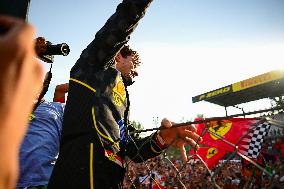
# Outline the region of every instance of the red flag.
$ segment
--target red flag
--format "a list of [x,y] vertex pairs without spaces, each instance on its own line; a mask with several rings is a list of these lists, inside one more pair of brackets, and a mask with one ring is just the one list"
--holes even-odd
[[[258,125],[258,120],[251,118],[234,118],[230,119],[217,121],[212,121],[205,123],[196,124],[197,134],[202,136],[203,141],[198,143],[204,148],[201,148],[196,152],[202,159],[207,165],[209,169],[210,169],[219,162],[220,159],[228,152],[232,152],[236,150],[235,148],[237,145],[239,152],[249,157],[257,156],[259,151],[262,144],[262,137],[266,135],[269,129],[270,125],[266,123],[260,122]],[[255,134],[258,139],[253,140]],[[257,126],[252,127],[256,122]],[[190,154],[194,154],[193,149]]]
[[[199,148],[196,152],[206,164],[208,167],[210,169],[216,165],[224,156],[227,152],[231,152],[235,150],[235,145],[245,133],[249,130],[251,125],[257,121],[255,119],[233,118],[232,119],[216,121],[211,121],[206,124],[204,123],[196,124],[197,134],[202,135],[202,140],[199,144],[204,147]],[[190,154],[194,154],[194,150],[191,150]]]
[[231,151],[231,152],[235,150],[235,145],[250,128],[252,124],[256,123],[257,121],[256,119],[244,118],[232,118],[232,119],[216,121],[211,121],[206,124],[204,123],[196,124],[197,132],[200,135],[205,129],[209,129],[208,130],[202,137],[203,141],[199,144],[202,144],[209,147],[214,147],[220,150],[220,149],[224,149],[227,151]]
[[[209,169],[212,169],[215,165],[219,163],[219,160],[223,158],[224,156],[228,151],[212,147],[200,147],[196,152],[206,164]],[[193,154],[194,153],[192,149],[191,154]]]

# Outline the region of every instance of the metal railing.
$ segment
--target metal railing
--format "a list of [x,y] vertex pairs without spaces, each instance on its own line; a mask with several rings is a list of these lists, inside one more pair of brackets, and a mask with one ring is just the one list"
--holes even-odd
[[[171,155],[172,148],[170,147],[164,150],[160,156],[147,160],[142,163],[136,164],[129,159],[126,160],[126,166],[127,172],[124,181],[124,188],[162,188],[178,189],[191,188],[204,188],[208,189],[215,188],[241,188],[245,189],[254,188],[261,188],[280,187],[279,183],[279,176],[283,176],[284,170],[283,161],[275,161],[273,162],[263,159],[262,164],[257,160],[250,157],[239,152],[238,147],[240,141],[257,127],[257,124],[255,124],[234,144],[220,136],[216,136],[225,143],[233,147],[234,151],[227,154],[211,169],[209,169],[198,153],[195,152],[188,156],[188,161],[184,162],[177,157]],[[267,122],[283,129],[284,125],[281,121],[274,119],[272,115],[279,113],[279,110],[283,109],[281,106],[267,110],[262,110],[246,113],[246,115],[252,115],[266,112],[268,115],[256,117],[254,118],[261,120],[256,123]],[[182,127],[188,124],[196,124],[204,122],[209,122],[215,120],[223,120],[240,116],[244,114],[237,114],[231,116],[221,117],[217,117],[199,121],[188,122],[176,125],[173,127]],[[218,135],[208,129],[204,128],[201,133],[202,137],[208,132],[213,135]],[[134,132],[138,133],[159,130],[159,128],[154,128],[137,131]],[[269,141],[264,141],[263,145],[269,143]],[[136,155],[142,157],[139,153]]]

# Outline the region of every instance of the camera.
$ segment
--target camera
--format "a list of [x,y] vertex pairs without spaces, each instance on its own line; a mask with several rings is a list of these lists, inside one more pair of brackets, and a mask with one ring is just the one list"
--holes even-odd
[[50,42],[45,40],[45,38],[41,37],[37,37],[39,38],[36,38],[35,50],[37,55],[39,59],[43,60],[45,62],[49,63],[53,63],[54,61],[54,55],[61,55],[66,56],[69,54],[70,50],[69,46],[65,43],[58,44],[54,45]]

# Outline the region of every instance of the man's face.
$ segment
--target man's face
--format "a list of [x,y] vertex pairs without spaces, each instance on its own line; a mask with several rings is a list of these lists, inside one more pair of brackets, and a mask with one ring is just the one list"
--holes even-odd
[[118,54],[116,60],[116,69],[121,72],[121,73],[123,77],[126,81],[131,83],[138,74],[137,67],[138,69],[139,63],[138,65],[139,60],[138,60],[134,57],[136,56],[130,55],[125,58]]

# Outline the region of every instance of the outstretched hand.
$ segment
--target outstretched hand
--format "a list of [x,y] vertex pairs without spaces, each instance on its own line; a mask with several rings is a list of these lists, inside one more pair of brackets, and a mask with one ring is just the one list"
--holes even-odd
[[172,127],[175,123],[170,121],[166,118],[162,120],[161,125],[162,128],[166,128],[168,129],[163,129],[159,131],[159,134],[163,140],[164,140],[166,145],[172,145],[178,148],[180,151],[183,161],[187,161],[187,157],[185,147],[185,145],[189,145],[194,148],[198,149],[199,147],[197,143],[197,141],[201,141],[203,139],[195,132],[197,131],[194,125],[188,124],[190,125],[179,127]]

